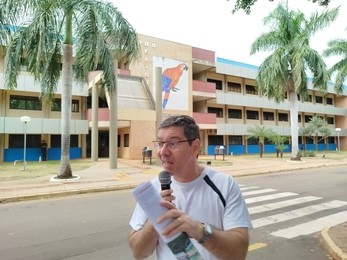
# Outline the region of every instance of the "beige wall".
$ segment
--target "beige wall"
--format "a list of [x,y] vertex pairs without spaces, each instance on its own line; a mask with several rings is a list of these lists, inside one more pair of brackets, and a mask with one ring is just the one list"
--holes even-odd
[[163,117],[164,117],[170,114],[175,114],[179,113],[192,115],[193,110],[192,105],[192,47],[187,45],[182,44],[153,37],[138,34],[139,39],[141,48],[141,61],[140,61],[129,66],[132,75],[143,77],[145,78],[154,98],[155,96],[153,89],[153,80],[154,76],[153,65],[153,57],[164,57],[168,59],[179,60],[188,64],[188,95],[190,98],[189,107],[188,111],[175,111],[167,109],[163,111]]

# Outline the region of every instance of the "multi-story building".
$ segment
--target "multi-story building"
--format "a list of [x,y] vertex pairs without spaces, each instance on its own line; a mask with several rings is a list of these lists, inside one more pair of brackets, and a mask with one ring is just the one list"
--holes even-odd
[[[262,96],[254,86],[258,68],[251,65],[215,57],[215,52],[140,34],[139,36],[142,54],[140,60],[133,64],[120,64],[118,72],[117,101],[118,157],[133,159],[142,158],[142,149],[146,147],[153,148],[152,142],[156,137],[157,122],[172,114],[187,114],[193,116],[200,126],[202,143],[201,153],[214,155],[216,146],[224,145],[227,153],[240,154],[257,153],[259,148],[255,140],[247,139],[247,129],[256,124],[265,126],[284,136],[290,136],[289,111],[288,101],[277,103]],[[3,53],[0,57],[0,161],[12,161],[23,158],[24,134],[26,130],[28,155],[26,160],[37,160],[40,154],[39,145],[42,138],[48,142],[48,159],[60,159],[60,88],[56,94],[56,99],[51,107],[45,107],[39,101],[40,87],[24,69],[19,78],[18,88],[12,92],[4,89]],[[72,122],[71,158],[89,157],[93,149],[98,149],[98,157],[108,157],[109,120],[108,98],[99,97],[99,102],[92,102],[92,94],[97,95],[101,72],[92,72],[89,83],[82,89],[78,86],[74,87]],[[313,115],[324,117],[333,134],[319,143],[319,150],[347,150],[347,89],[340,95],[335,94],[331,83],[326,94],[310,89],[308,101],[300,98],[298,123],[301,128],[306,126]],[[310,139],[299,136],[299,143],[306,142],[306,149],[315,149]],[[91,136],[96,126],[98,133],[98,145],[91,146]],[[23,116],[31,116],[31,122],[25,124],[19,120]],[[266,144],[265,152],[275,152],[274,145]]]

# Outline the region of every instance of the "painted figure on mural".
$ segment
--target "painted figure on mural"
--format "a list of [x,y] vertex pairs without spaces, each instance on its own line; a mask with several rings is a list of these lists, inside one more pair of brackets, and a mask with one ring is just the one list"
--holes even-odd
[[163,102],[162,104],[162,108],[165,109],[167,104],[169,100],[170,94],[171,91],[175,92],[180,89],[176,88],[176,86],[178,83],[183,73],[183,72],[188,70],[188,66],[184,63],[182,63],[178,65],[178,66],[170,68],[165,69],[163,73],[162,74],[162,92],[164,92]]

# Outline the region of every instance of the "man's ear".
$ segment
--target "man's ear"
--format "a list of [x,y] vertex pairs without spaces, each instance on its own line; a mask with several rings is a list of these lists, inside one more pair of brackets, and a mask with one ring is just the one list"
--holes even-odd
[[197,139],[195,140],[194,140],[192,144],[194,152],[195,155],[198,156],[200,152],[200,141],[201,140]]

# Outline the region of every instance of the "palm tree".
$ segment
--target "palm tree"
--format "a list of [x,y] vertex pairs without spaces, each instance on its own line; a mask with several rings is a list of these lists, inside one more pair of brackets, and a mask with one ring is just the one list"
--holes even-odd
[[322,14],[315,13],[307,20],[301,11],[290,11],[280,3],[275,10],[264,19],[264,25],[271,25],[271,30],[261,35],[252,43],[251,50],[251,54],[261,51],[274,51],[264,61],[261,65],[256,80],[256,84],[261,93],[270,99],[274,99],[277,102],[283,102],[288,93],[290,115],[291,137],[292,152],[291,153],[291,160],[300,160],[298,145],[298,94],[307,97],[308,88],[307,79],[307,72],[310,71],[313,75],[312,87],[321,91],[326,91],[329,78],[328,70],[324,61],[317,51],[311,48],[309,40],[312,35],[319,30],[327,26],[336,19],[338,12],[338,8],[324,11]]
[[284,143],[288,141],[288,137],[287,136],[283,136],[278,134],[274,132],[273,135],[269,136],[270,141],[274,144],[275,144],[276,150],[276,155],[278,158],[281,153],[281,159],[283,156],[283,152],[288,146],[284,144]]
[[[139,56],[139,44],[136,32],[117,8],[110,3],[94,0],[0,0],[3,27],[5,21],[17,26],[8,44],[5,59],[5,84],[8,89],[15,89],[17,85],[17,79],[21,59],[25,58],[29,71],[41,84],[41,98],[43,102],[50,102],[57,87],[58,80],[62,77],[62,118],[61,161],[60,173],[57,178],[72,178],[69,154],[70,144],[70,126],[73,77],[79,82],[84,83],[88,81],[88,72],[96,70],[103,70],[103,88],[110,93],[116,92],[116,78],[115,71],[118,64],[114,64],[115,59],[124,63],[131,62]],[[62,61],[62,72],[59,71]]]
[[336,76],[334,80],[335,82],[335,90],[337,93],[341,93],[343,89],[343,84],[344,82],[347,78],[347,40],[341,39],[336,39],[328,42],[328,47],[327,49],[323,51],[323,55],[327,57],[334,55],[342,56],[341,60],[334,64],[330,69],[331,74],[337,73],[336,74]]
[[247,139],[251,138],[258,139],[259,149],[261,159],[262,158],[264,151],[264,147],[265,139],[268,138],[274,134],[272,130],[261,125],[254,125],[253,127],[249,127],[247,130],[248,135],[247,138]]
[[318,151],[318,144],[321,140],[326,139],[332,134],[332,130],[330,129],[328,125],[322,117],[318,116],[313,116],[310,120],[309,125],[303,128],[302,133],[304,135],[312,139],[313,139],[315,146],[315,150]]

